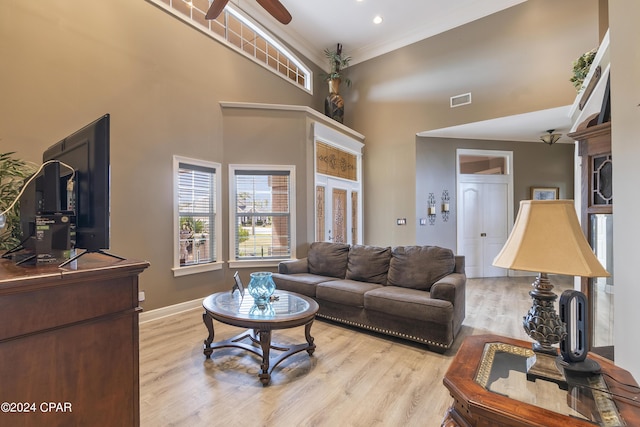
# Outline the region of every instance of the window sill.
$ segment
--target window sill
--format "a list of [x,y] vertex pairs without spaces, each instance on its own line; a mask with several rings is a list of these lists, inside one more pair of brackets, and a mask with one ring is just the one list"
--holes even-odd
[[233,260],[229,261],[229,268],[246,268],[267,267],[277,267],[280,262],[284,261],[284,259],[280,260],[281,259],[275,260],[269,259],[271,260],[251,260],[241,261]]
[[179,277],[188,275],[201,273],[218,270],[222,270],[223,262],[214,262],[210,263],[190,266],[180,267],[176,267],[172,268],[173,273],[174,277]]

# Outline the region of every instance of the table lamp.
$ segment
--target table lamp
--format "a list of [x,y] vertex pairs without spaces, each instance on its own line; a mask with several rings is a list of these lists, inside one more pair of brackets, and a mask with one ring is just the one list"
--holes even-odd
[[548,277],[548,273],[586,277],[605,277],[610,275],[599,262],[584,236],[579,224],[573,200],[526,200],[520,202],[520,208],[512,231],[506,243],[493,262],[494,266],[510,269],[537,272],[538,276],[532,285],[533,289],[529,294],[534,302],[523,320],[523,326],[526,332],[535,342],[533,346],[534,356],[527,361],[527,379],[543,378],[561,384],[565,383],[564,376],[555,363],[559,351],[553,346],[566,337],[566,327],[556,312],[554,305],[557,295],[552,292],[553,286]]

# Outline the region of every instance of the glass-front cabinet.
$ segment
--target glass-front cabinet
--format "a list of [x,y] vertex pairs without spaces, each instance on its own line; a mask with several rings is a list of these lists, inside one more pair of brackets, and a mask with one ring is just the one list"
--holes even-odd
[[597,257],[611,276],[602,278],[582,279],[582,292],[586,294],[589,302],[590,346],[592,351],[614,360],[613,325],[614,287],[613,242],[613,194],[612,179],[613,161],[611,151],[611,123],[607,122],[599,124],[590,122],[580,126],[577,132],[569,135],[579,142],[579,154],[582,159],[582,174],[581,178],[582,196],[581,218],[583,230]]

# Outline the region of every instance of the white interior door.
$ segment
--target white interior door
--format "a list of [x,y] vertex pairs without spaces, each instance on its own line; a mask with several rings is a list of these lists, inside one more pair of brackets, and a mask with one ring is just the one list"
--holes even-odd
[[502,248],[508,236],[507,205],[508,201],[507,192],[507,183],[467,183],[463,182],[460,186],[460,207],[462,215],[462,226],[460,232],[462,236],[462,248],[461,252],[465,257],[465,267],[468,277],[495,277],[506,276],[507,270],[492,266],[493,260]]
[[[511,171],[511,153],[476,150],[459,150],[458,157],[466,156],[470,164],[465,165],[466,169],[475,168],[480,172],[467,173],[461,172],[460,161],[458,166],[458,208],[457,212],[458,242],[458,253],[465,256],[465,269],[468,277],[499,277],[508,275],[508,270],[492,266],[493,260],[503,247],[508,237],[513,216],[512,176]],[[493,164],[500,164],[494,168]]]
[[458,231],[461,236],[462,244],[459,248],[458,253],[465,256],[465,270],[468,277],[482,277],[482,250],[481,237],[483,226],[481,203],[481,184],[475,183],[461,183],[458,202],[460,211],[463,217],[462,225]]
[[493,261],[505,244],[508,237],[508,230],[507,207],[508,199],[507,192],[508,188],[506,183],[493,183],[491,184],[483,184],[483,209],[484,215],[482,243],[483,261],[483,277],[501,277],[507,275],[507,270],[502,268],[492,266]]

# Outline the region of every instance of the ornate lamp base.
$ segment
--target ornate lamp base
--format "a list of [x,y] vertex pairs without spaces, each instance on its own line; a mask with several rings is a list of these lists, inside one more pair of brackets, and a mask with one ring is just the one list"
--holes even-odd
[[538,378],[556,383],[557,383],[560,389],[567,390],[568,388],[567,382],[563,372],[558,367],[556,363],[557,356],[554,356],[544,352],[538,352],[534,351],[535,354],[527,359],[527,380],[534,382]]
[[528,335],[535,341],[533,348],[535,355],[527,360],[527,378],[531,381],[541,378],[558,383],[560,387],[566,389],[567,385],[563,372],[557,366],[555,362],[558,355],[558,349],[552,345],[559,343],[566,335],[566,327],[559,317],[555,310],[554,303],[557,297],[552,291],[553,287],[548,278],[546,273],[540,273],[532,285],[534,289],[529,293],[534,303],[527,314],[523,319],[523,326]]

